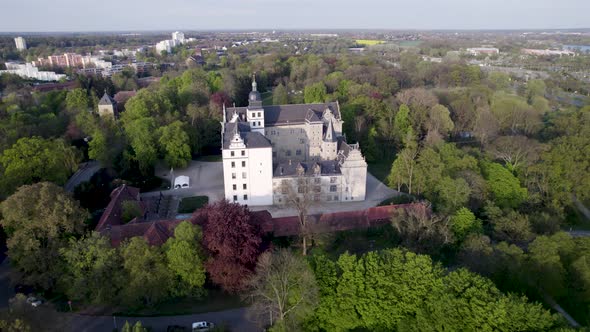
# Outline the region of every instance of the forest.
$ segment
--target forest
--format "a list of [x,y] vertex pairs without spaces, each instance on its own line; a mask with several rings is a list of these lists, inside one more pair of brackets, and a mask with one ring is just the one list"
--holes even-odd
[[[270,46],[255,46],[220,57],[211,55],[204,66],[191,66],[164,73],[160,81],[140,90],[133,72],[125,72],[109,78],[74,76],[78,88],[69,91],[35,92],[22,78],[0,75],[0,198],[1,223],[7,236],[8,255],[20,281],[52,294],[61,294],[86,305],[128,308],[156,307],[159,303],[179,298],[201,298],[213,288],[245,297],[253,316],[274,331],[398,330],[403,331],[443,330],[566,331],[569,323],[552,309],[559,303],[582,326],[590,325],[590,238],[574,236],[590,227],[583,206],[590,206],[590,105],[579,107],[552,97],[569,90],[567,79],[556,78],[524,80],[501,72],[487,72],[459,57],[445,57],[441,63],[423,61],[422,52],[436,53],[434,44],[417,51],[376,45],[373,52],[349,54],[346,41],[310,44],[308,53],[296,55]],[[368,234],[361,232],[314,236],[308,256],[301,256],[298,242],[293,239],[268,239],[249,221],[257,216],[238,204],[213,202],[194,214],[191,222],[182,223],[163,247],[151,247],[141,238],[135,238],[114,249],[107,238],[92,231],[100,207],[90,201],[110,193],[91,183],[71,196],[61,188],[83,161],[98,160],[112,178],[107,187],[126,182],[147,191],[160,185],[153,175],[155,164],[160,161],[173,168],[182,168],[195,158],[218,153],[222,105],[245,105],[254,72],[266,105],[339,101],[348,142],[359,142],[372,174],[411,201],[425,202],[426,209],[414,208],[393,214],[389,225],[371,232],[378,234],[378,249],[330,251],[334,241]],[[125,102],[119,119],[100,118],[93,113],[102,94],[137,89],[137,94]],[[285,291],[279,297],[268,296],[277,287]]]

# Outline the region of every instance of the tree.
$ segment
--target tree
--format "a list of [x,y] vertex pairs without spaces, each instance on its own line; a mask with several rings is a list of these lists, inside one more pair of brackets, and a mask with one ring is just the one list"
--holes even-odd
[[248,283],[251,289],[248,294],[248,298],[253,303],[249,309],[259,322],[266,322],[270,319],[270,325],[279,330],[291,331],[300,329],[300,325],[305,318],[314,311],[318,301],[318,290],[314,275],[306,261],[302,258],[294,255],[285,248],[274,252],[266,252],[259,257],[254,277]]
[[515,136],[503,136],[499,137],[493,141],[490,150],[494,157],[503,161],[510,172],[515,172],[521,168],[525,169],[536,161],[539,157],[542,147],[536,140],[527,138],[528,137],[519,135]]
[[400,324],[400,331],[424,331],[428,330],[441,331],[457,331],[461,330],[478,331],[546,331],[551,330],[558,325],[558,315],[553,315],[539,303],[528,303],[526,297],[518,297],[514,295],[503,295],[490,280],[462,269],[448,273],[442,280],[444,287],[436,288],[427,297],[417,312],[416,317],[409,317]]
[[192,222],[201,225],[203,232],[203,245],[207,251],[209,258],[205,265],[212,281],[228,292],[236,292],[245,288],[248,279],[254,271],[257,259],[260,253],[261,233],[253,217],[247,207],[223,200],[206,206],[196,212]]
[[288,99],[288,93],[284,85],[280,84],[273,90],[273,105],[281,105],[288,104],[289,100]]
[[155,131],[156,129],[156,124],[153,118],[149,118],[141,118],[132,122],[125,126],[125,130],[128,138],[129,138],[134,154],[134,158],[139,164],[140,169],[143,173],[147,173],[149,169],[153,166],[157,158],[157,148]]
[[163,152],[165,161],[169,167],[176,168],[183,168],[187,166],[191,158],[191,151],[189,143],[189,137],[183,129],[183,123],[179,121],[175,121],[167,126],[159,128],[159,132],[160,136],[159,140],[159,144]]
[[428,136],[436,142],[447,137],[454,128],[454,124],[450,117],[450,113],[448,109],[443,105],[437,104],[429,110],[428,119],[426,124],[428,132]]
[[123,284],[124,279],[120,269],[122,261],[116,249],[111,247],[110,240],[96,232],[94,232],[80,240],[70,239],[68,246],[60,249],[60,253],[65,262],[65,268],[66,272],[61,283],[61,287],[70,300],[79,301],[92,304],[105,305],[110,305],[115,304],[118,298],[118,294]]
[[325,101],[326,97],[326,87],[322,82],[318,82],[313,84],[306,86],[304,90],[304,100],[306,104],[313,103],[321,103]]
[[313,232],[313,227],[311,217],[309,214],[309,210],[315,204],[314,195],[314,187],[311,182],[311,179],[301,175],[294,180],[284,180],[281,184],[281,191],[283,194],[283,203],[286,207],[294,209],[297,213],[299,224],[299,233],[301,237],[302,245],[302,255],[306,257],[308,245],[307,241]]
[[412,128],[412,124],[410,118],[410,114],[409,116],[410,111],[407,105],[402,104],[399,109],[394,119],[394,128],[393,132],[395,133],[395,137],[397,141],[400,145],[404,142],[408,134]]
[[452,242],[452,235],[449,229],[448,220],[432,214],[429,208],[423,204],[417,204],[410,206],[394,210],[391,219],[391,224],[400,236],[402,245],[415,252],[424,253],[434,253],[444,245],[448,243]]
[[403,149],[397,156],[393,163],[388,179],[389,185],[395,188],[396,186],[398,191],[402,190],[402,185],[405,185],[409,194],[412,194],[412,184],[415,174],[415,170],[417,163],[417,159],[419,151],[415,144],[409,144],[409,146]]
[[537,96],[544,97],[546,90],[546,85],[544,81],[539,79],[532,79],[527,82],[526,87],[526,95],[528,102],[532,102],[533,98]]
[[169,238],[166,243],[164,249],[168,264],[168,268],[174,273],[177,285],[173,289],[176,295],[184,296],[189,295],[198,296],[203,293],[203,287],[205,280],[204,258],[200,248],[200,243],[202,239],[202,232],[199,226],[194,225],[187,221],[183,221],[174,229],[174,237]]
[[428,294],[441,285],[442,269],[427,256],[397,249],[391,249],[378,252],[369,252],[359,257],[346,253],[341,255],[335,264],[326,258],[312,256],[312,262],[320,290],[320,302],[314,316],[307,325],[312,330],[337,331],[353,330],[386,331],[396,330],[399,323],[403,318],[414,314]]
[[62,275],[59,253],[59,249],[66,245],[68,237],[81,234],[84,223],[88,215],[71,196],[60,187],[48,182],[44,182],[31,185],[22,186],[12,195],[0,204],[0,211],[2,215],[1,223],[7,234],[8,255],[12,264],[26,283],[48,289],[52,288]]
[[470,234],[483,232],[481,220],[476,219],[475,215],[467,208],[463,207],[455,212],[455,213],[450,219],[450,227],[456,239],[461,242]]
[[489,187],[490,191],[494,197],[494,202],[499,206],[503,208],[508,207],[516,208],[527,199],[528,193],[526,188],[522,188],[518,179],[507,169],[497,163],[490,163],[484,162],[482,165],[482,171]]
[[133,307],[144,306],[152,306],[167,298],[170,292],[170,281],[173,277],[166,264],[165,258],[160,248],[149,246],[143,237],[133,237],[121,246],[121,255],[123,259],[123,269],[125,276],[124,286],[121,292],[123,303]]
[[67,93],[66,100],[66,109],[71,112],[77,112],[75,113],[81,112],[88,111],[90,107],[91,103],[87,93],[85,89],[76,88],[72,90]]
[[30,184],[41,181],[50,181],[59,184],[64,184],[68,178],[78,167],[79,155],[74,147],[67,146],[62,139],[48,140],[38,137],[25,137],[18,140],[11,148],[4,150],[0,157],[0,163],[4,168],[4,173],[1,180],[6,192],[11,193],[15,188],[25,184]]

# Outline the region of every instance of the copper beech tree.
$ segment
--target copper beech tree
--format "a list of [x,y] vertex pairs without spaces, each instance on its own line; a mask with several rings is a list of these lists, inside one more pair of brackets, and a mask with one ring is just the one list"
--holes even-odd
[[205,206],[193,215],[193,222],[201,225],[203,230],[203,245],[210,257],[205,265],[211,280],[228,292],[236,292],[245,288],[248,277],[252,275],[255,269],[257,260],[261,252],[262,239],[260,230],[255,221],[255,217],[251,213],[247,207],[223,200]]

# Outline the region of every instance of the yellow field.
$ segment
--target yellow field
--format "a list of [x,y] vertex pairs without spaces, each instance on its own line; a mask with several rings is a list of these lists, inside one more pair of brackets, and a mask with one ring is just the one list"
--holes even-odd
[[385,43],[385,41],[379,40],[356,40],[356,43],[359,44],[369,46]]

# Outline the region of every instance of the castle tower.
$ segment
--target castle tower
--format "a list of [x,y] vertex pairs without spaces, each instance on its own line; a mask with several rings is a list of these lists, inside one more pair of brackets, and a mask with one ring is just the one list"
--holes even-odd
[[247,120],[249,123],[252,131],[258,132],[265,136],[264,110],[262,107],[262,99],[260,94],[257,90],[257,83],[253,74],[252,89],[249,95],[249,104],[247,108]]
[[106,89],[105,92],[103,96],[100,100],[98,104],[98,112],[99,116],[104,117],[111,117],[114,119],[118,117],[117,107],[117,103],[107,94]]
[[328,120],[328,125],[321,144],[321,159],[326,160],[332,160],[336,159],[337,155],[337,136],[334,129],[333,123],[333,119]]

